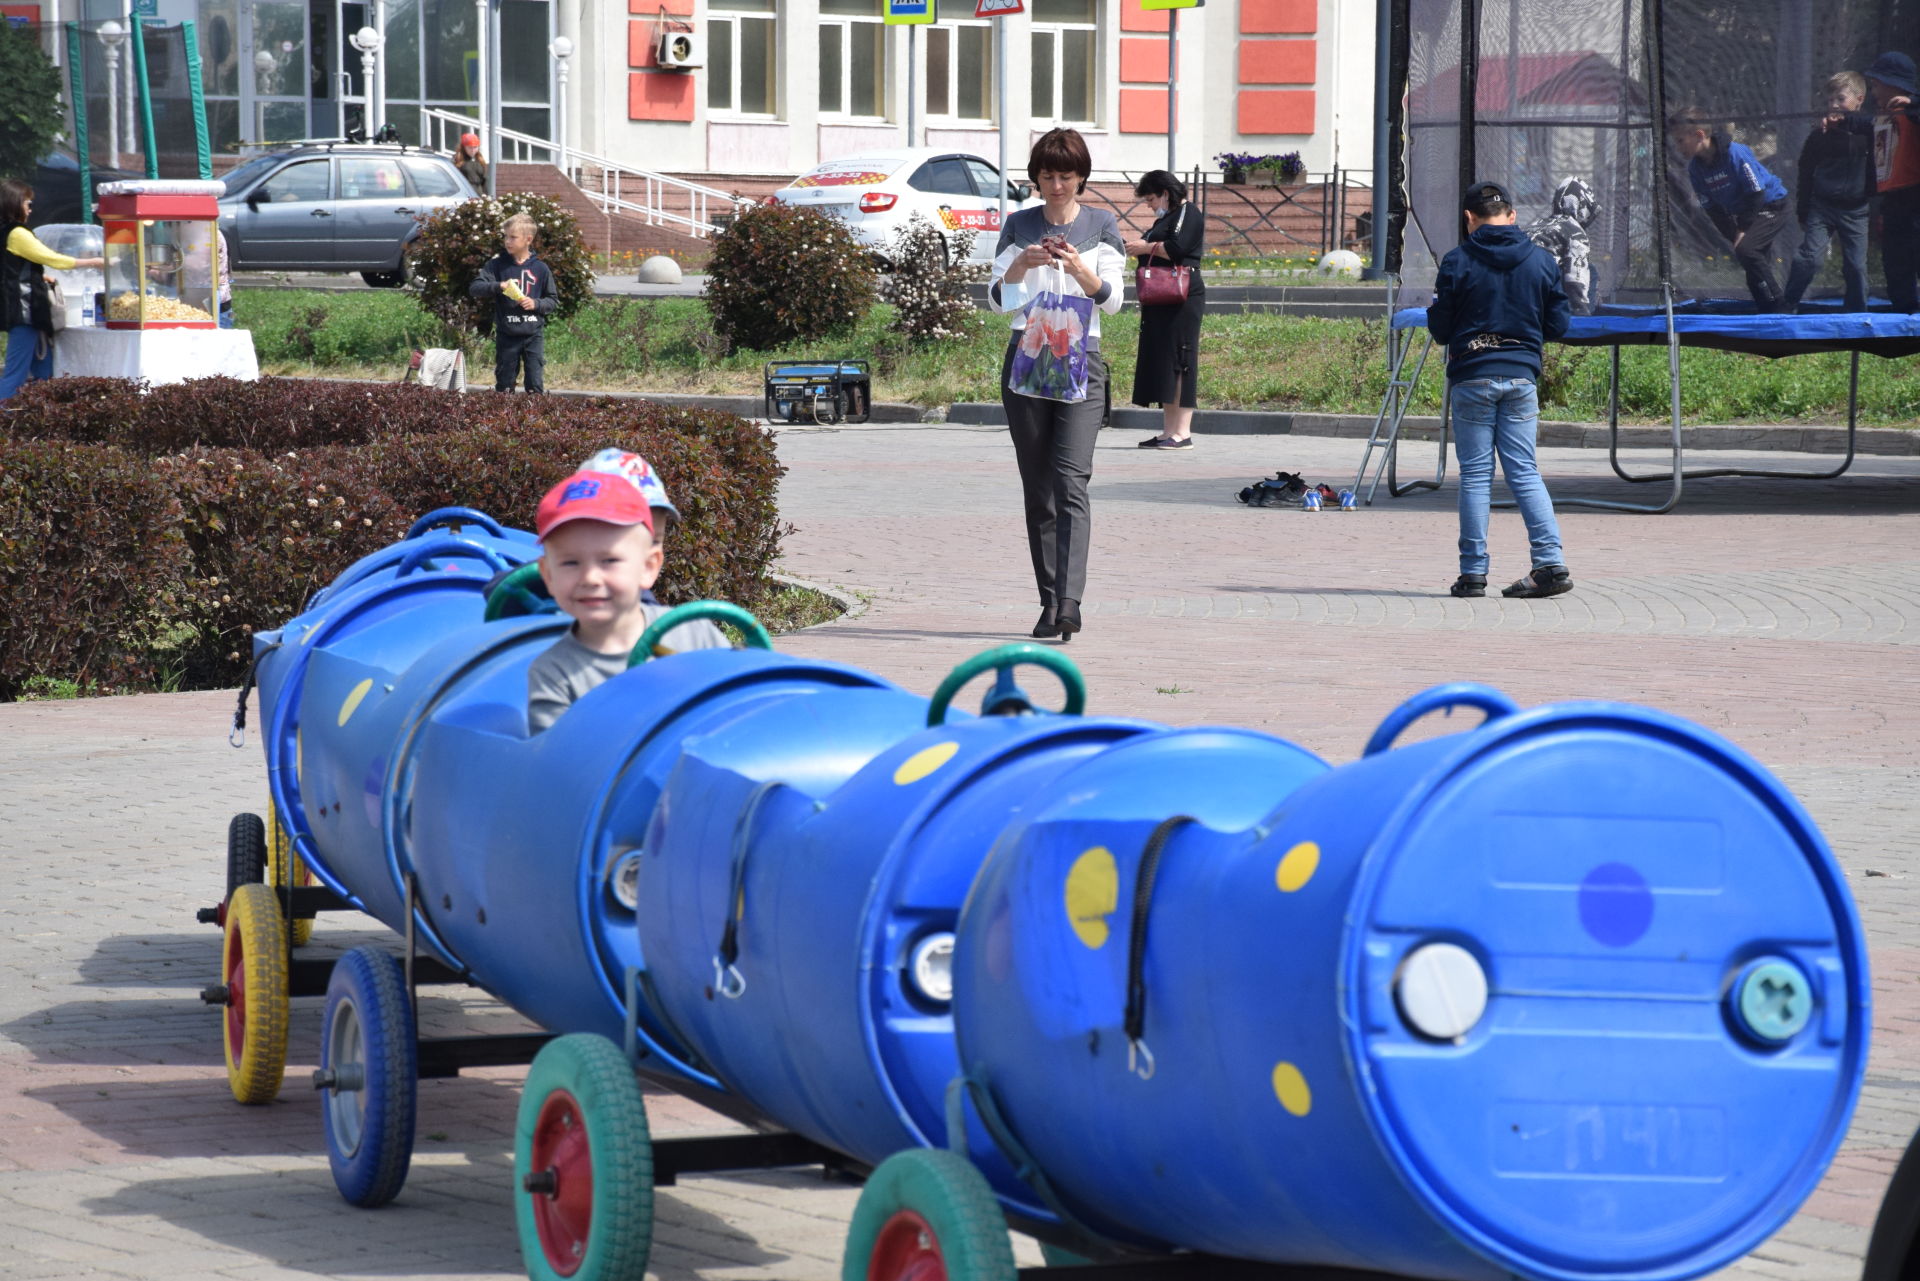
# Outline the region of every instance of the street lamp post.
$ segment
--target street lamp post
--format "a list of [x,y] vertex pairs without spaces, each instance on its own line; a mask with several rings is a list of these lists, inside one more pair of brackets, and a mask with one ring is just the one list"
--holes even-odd
[[96,35],[104,46],[106,65],[111,166],[118,168],[121,163],[121,138],[119,112],[119,72],[120,46],[127,34],[118,22],[110,20],[99,26]]
[[375,81],[378,52],[383,42],[381,35],[373,26],[363,26],[350,37],[350,42],[361,54],[363,77],[363,130],[371,140],[377,127],[374,119],[376,108],[376,94]]
[[482,155],[489,158],[487,194],[492,196],[494,189],[493,173],[500,158],[495,154],[494,143],[488,124],[491,118],[488,106],[490,88],[488,38],[490,16],[488,0],[475,0],[476,89],[477,93],[476,113],[478,118],[477,133],[480,139]]
[[563,174],[567,173],[567,154],[566,113],[570,59],[573,53],[573,43],[567,36],[559,36],[547,47],[556,64],[556,97],[554,105],[554,124],[553,137],[557,147],[559,166]]

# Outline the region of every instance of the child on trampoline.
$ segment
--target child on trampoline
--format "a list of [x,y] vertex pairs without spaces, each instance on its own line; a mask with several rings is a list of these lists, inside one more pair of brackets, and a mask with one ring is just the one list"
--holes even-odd
[[1873,124],[1873,156],[1880,207],[1882,262],[1893,312],[1909,314],[1920,312],[1920,112],[1914,104],[1916,67],[1912,58],[1896,51],[1881,54],[1865,72],[1878,111]]
[[1536,460],[1537,390],[1543,343],[1563,337],[1572,319],[1559,264],[1518,227],[1512,197],[1499,183],[1479,182],[1462,198],[1469,238],[1443,257],[1427,322],[1433,337],[1448,346],[1447,381],[1459,471],[1459,576],[1449,590],[1454,597],[1484,597],[1489,559],[1486,540],[1496,454],[1526,527],[1531,547],[1531,572],[1501,591],[1509,597],[1548,597],[1572,590],[1573,580],[1562,560],[1560,533]]
[[1866,79],[1856,71],[1841,71],[1830,78],[1824,88],[1827,113],[1808,135],[1799,157],[1796,208],[1803,238],[1790,268],[1786,290],[1786,310],[1795,311],[1824,262],[1830,240],[1837,241],[1841,252],[1846,311],[1859,312],[1867,310],[1866,275],[1869,206],[1875,183],[1871,152],[1873,121],[1859,111],[1866,97]]
[[1597,200],[1590,185],[1577,177],[1568,177],[1554,190],[1549,214],[1527,226],[1526,232],[1532,242],[1554,256],[1560,267],[1563,288],[1574,315],[1591,315],[1594,309],[1591,291],[1591,269],[1589,227],[1597,213]]
[[[662,505],[666,497],[648,465],[636,454],[604,449],[545,495],[536,514],[536,531],[544,544],[539,575],[561,610],[575,620],[565,636],[535,659],[528,672],[529,732],[536,735],[552,725],[576,699],[627,669],[630,654],[648,626],[669,609],[646,598],[662,569],[665,550],[656,535],[656,509],[648,491],[656,488]],[[730,646],[713,624],[699,620],[674,627],[655,648],[657,654]]]
[[1743,268],[1756,313],[1776,313],[1784,310],[1785,300],[1774,273],[1770,246],[1786,224],[1789,196],[1783,183],[1762,165],[1751,150],[1717,126],[1699,109],[1687,108],[1669,118],[1669,131],[1674,147],[1688,162],[1688,177],[1701,206],[1732,247],[1735,260]]

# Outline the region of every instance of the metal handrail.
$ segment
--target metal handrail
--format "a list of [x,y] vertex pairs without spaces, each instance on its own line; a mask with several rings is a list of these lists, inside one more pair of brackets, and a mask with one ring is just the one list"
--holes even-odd
[[[714,212],[728,212],[750,202],[724,191],[654,172],[642,170],[523,132],[502,128],[495,130],[496,161],[510,163],[552,163],[605,213],[623,213],[654,225],[671,225],[705,237],[721,230]],[[435,107],[422,110],[438,150],[455,150],[447,141],[464,132],[480,132],[480,120]],[[669,200],[684,196],[685,213],[666,208]],[[589,168],[598,171],[597,191],[587,182]]]

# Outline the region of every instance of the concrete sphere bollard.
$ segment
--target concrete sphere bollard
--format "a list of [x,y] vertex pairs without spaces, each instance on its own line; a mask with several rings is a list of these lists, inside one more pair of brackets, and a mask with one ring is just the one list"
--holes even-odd
[[682,272],[679,264],[669,257],[657,254],[648,257],[640,264],[638,278],[641,283],[664,285],[671,285],[680,283],[682,279]]
[[1361,275],[1364,268],[1364,262],[1359,255],[1350,250],[1337,249],[1327,253],[1318,261],[1316,272],[1323,277],[1358,279]]

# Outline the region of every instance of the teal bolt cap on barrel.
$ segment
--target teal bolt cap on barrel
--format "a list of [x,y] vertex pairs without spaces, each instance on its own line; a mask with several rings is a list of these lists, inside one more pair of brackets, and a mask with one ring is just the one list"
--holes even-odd
[[1744,969],[1734,989],[1734,1009],[1741,1027],[1752,1036],[1764,1042],[1780,1043],[1790,1040],[1806,1026],[1812,1014],[1814,1002],[1811,983],[1799,966],[1780,957],[1763,957],[1752,962]]

